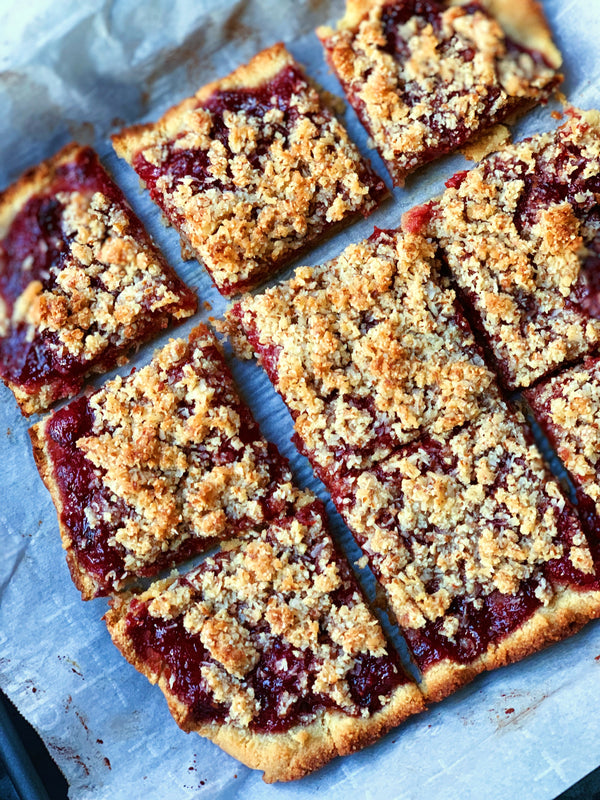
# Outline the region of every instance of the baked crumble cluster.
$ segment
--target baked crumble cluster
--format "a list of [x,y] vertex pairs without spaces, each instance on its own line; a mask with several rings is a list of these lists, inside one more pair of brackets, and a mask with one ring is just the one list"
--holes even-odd
[[324,27],[317,30],[329,62],[338,77],[347,96],[387,166],[395,184],[401,186],[408,174],[424,164],[460,146],[494,124],[547,98],[562,80],[557,71],[561,63],[560,55],[554,46],[540,6],[532,0],[487,2],[454,2],[440,0],[347,0],[346,14],[335,29]]
[[117,363],[125,363],[124,353],[172,323],[188,317],[196,311],[196,298],[170,268],[132,212],[120,190],[109,178],[92,149],[73,144],[22,176],[20,180],[0,195],[0,376],[13,391],[24,415],[42,411],[58,399],[76,394],[88,373],[105,371]]
[[[507,407],[481,357],[465,317],[435,263],[433,245],[419,235],[378,231],[369,241],[351,247],[324,267],[300,268],[289,282],[238,302],[227,314],[234,344],[246,356],[249,344],[294,415],[297,442],[324,483],[387,593],[389,604],[408,640],[430,697],[443,696],[477,672],[498,665],[497,652],[501,645],[508,651],[505,660],[513,660],[574,629],[600,610],[600,584],[595,559],[577,517],[555,482],[550,480],[536,448],[529,442],[523,420]],[[526,622],[543,629],[514,644]]]
[[526,387],[567,361],[571,361],[597,348],[600,341],[600,298],[597,274],[600,263],[600,114],[596,111],[583,112],[571,109],[569,119],[553,133],[539,135],[504,148],[472,170],[456,175],[446,183],[447,189],[440,199],[407,214],[402,222],[406,230],[422,230],[439,241],[443,255],[488,346],[504,384],[511,389]]
[[274,45],[224,79],[211,84],[169,111],[156,123],[126,129],[112,138],[116,151],[133,166],[168,219],[180,233],[186,256],[194,256],[206,267],[219,291],[226,295],[240,293],[268,277],[333,226],[361,214],[368,216],[388,190],[361,156],[343,128],[308,81],[302,69],[282,45]]
[[155,355],[151,363],[125,378],[117,377],[93,394],[74,401],[30,429],[37,463],[58,509],[62,537],[75,583],[86,598],[118,590],[128,578],[154,574],[169,564],[211,547],[218,541],[261,529],[274,517],[286,512],[294,497],[287,461],[263,438],[248,409],[240,401],[224,361],[209,330],[200,325],[189,340],[173,339]]
[[538,421],[548,436],[558,455],[569,472],[577,488],[578,499],[586,520],[600,538],[600,358],[587,358],[584,363],[570,367],[525,392],[525,396]]
[[[354,577],[326,531],[321,504],[309,493],[299,493],[292,515],[278,519],[252,539],[205,561],[200,567],[171,582],[159,583],[140,596],[115,598],[106,619],[112,638],[128,659],[163,689],[178,723],[186,730],[198,730],[247,763],[256,758],[248,744],[252,735],[267,752],[275,734],[281,734],[280,759],[269,763],[264,776],[267,781],[297,778],[340,753],[350,752],[422,707],[421,695],[403,672],[378,623],[366,605]],[[300,727],[302,732],[294,738],[285,734]]]

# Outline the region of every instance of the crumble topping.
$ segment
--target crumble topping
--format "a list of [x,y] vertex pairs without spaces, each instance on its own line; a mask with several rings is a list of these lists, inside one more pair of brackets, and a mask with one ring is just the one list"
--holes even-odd
[[[335,31],[326,27],[318,30],[328,58],[352,104],[371,135],[373,144],[386,162],[396,184],[401,186],[406,175],[421,165],[459,146],[481,130],[502,119],[515,110],[546,98],[559,81],[556,71],[540,52],[517,45],[479,3],[452,4],[438,0],[415,3],[373,0],[359,4],[349,2],[347,16]],[[357,6],[361,13],[351,13],[350,6]],[[561,62],[555,53],[554,67]]]
[[582,490],[593,502],[596,512],[600,516],[600,362],[596,359],[589,359],[582,365],[570,368],[530,391],[526,395],[540,421],[548,431],[559,456]]
[[[381,627],[366,605],[355,581],[324,529],[321,513],[308,494],[303,498],[304,513],[279,520],[247,542],[207,560],[200,566],[166,586],[158,584],[140,597],[150,616],[161,623],[182,620],[188,635],[199,640],[207,651],[206,656],[198,655],[203,686],[214,702],[228,706],[225,721],[248,727],[261,711],[261,703],[255,690],[260,679],[256,671],[268,669],[273,659],[287,662],[276,665],[276,669],[290,670],[308,698],[316,695],[352,714],[368,714],[365,708],[358,707],[349,686],[359,657],[385,658],[388,648]],[[274,684],[270,701],[277,703],[277,712],[283,719],[301,697]],[[176,673],[184,666],[171,660],[171,672]]]
[[477,315],[507,387],[526,387],[562,363],[587,353],[600,342],[600,318],[595,274],[600,247],[597,188],[600,160],[600,129],[597,112],[572,112],[569,121],[554,133],[540,135],[503,149],[476,168],[451,179],[442,198],[433,204],[429,232],[438,239],[456,280]]
[[90,433],[77,439],[74,447],[94,465],[101,495],[86,517],[93,537],[108,529],[108,546],[123,548],[124,569],[129,573],[138,573],[181,546],[190,537],[210,543],[214,538],[223,538],[266,526],[269,514],[296,498],[287,464],[268,445],[237,395],[213,336],[202,326],[194,331],[190,343],[180,339],[172,340],[155,355],[153,362],[125,378],[117,377],[87,399],[94,423]]
[[[584,536],[580,531],[569,546],[561,538],[561,519],[566,503],[554,481],[547,481],[543,463],[535,447],[526,443],[522,421],[509,414],[503,402],[494,399],[480,415],[452,434],[430,437],[398,450],[374,469],[350,474],[334,485],[335,503],[361,544],[389,596],[391,605],[401,627],[416,629],[445,615],[455,598],[470,597],[477,603],[496,589],[504,595],[515,595],[524,582],[535,580],[537,598],[546,605],[555,593],[545,578],[543,565],[566,554],[576,568],[593,573],[592,559]],[[456,632],[457,622],[451,617],[443,622],[442,633],[450,639]]]
[[153,198],[180,233],[186,248],[206,266],[220,291],[227,295],[239,292],[262,279],[332,225],[360,212],[365,216],[373,210],[386,189],[360,155],[343,128],[307,81],[299,66],[280,44],[254,58],[244,70],[259,77],[266,61],[270,70],[259,83],[241,80],[234,90],[228,89],[236,74],[206,88],[138,135],[124,131],[115,141],[118,153],[135,146],[135,151],[125,155],[149,187]]
[[256,296],[243,298],[227,315],[237,351],[241,340],[240,328],[252,344],[295,419],[296,431],[317,465],[330,469],[343,461],[348,468],[387,457],[391,449],[421,436],[425,432],[442,433],[466,422],[479,412],[480,397],[491,388],[493,379],[456,304],[454,292],[438,282],[433,246],[421,237],[380,231],[364,242],[348,247],[338,258],[321,267],[297,269],[293,279]]

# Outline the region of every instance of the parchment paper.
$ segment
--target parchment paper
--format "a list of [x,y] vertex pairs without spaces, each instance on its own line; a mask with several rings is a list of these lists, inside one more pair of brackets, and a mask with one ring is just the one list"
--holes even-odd
[[[69,781],[72,800],[189,800],[348,798],[489,798],[551,798],[600,764],[600,624],[591,624],[577,636],[519,664],[485,676],[355,756],[338,759],[317,774],[294,784],[266,787],[260,777],[200,737],[181,732],[169,715],[163,695],[130,667],[113,646],[101,618],[107,607],[104,599],[83,603],[71,582],[60,543],[54,507],[35,470],[27,433],[29,423],[20,416],[10,391],[0,387],[0,685],[42,737]],[[174,267],[211,306],[177,331],[184,334],[200,319],[221,315],[226,305],[196,262],[181,262],[176,234],[162,225],[158,211],[140,191],[137,176],[114,156],[106,136],[126,123],[153,118],[209,80],[226,73],[261,49],[283,38],[322,86],[341,95],[337,81],[328,73],[313,29],[319,23],[334,22],[343,12],[343,0],[222,0],[80,1],[32,0],[7,4],[0,5],[0,188],[17,178],[22,171],[73,138],[93,144]],[[600,0],[547,0],[545,8],[566,61],[566,92],[572,102],[585,108],[600,107],[599,66]],[[319,263],[370,234],[374,226],[397,226],[403,211],[441,191],[445,179],[466,165],[461,156],[452,156],[419,173],[369,220],[359,222],[303,259],[303,263]],[[258,366],[230,360],[237,381],[265,433],[291,459],[298,482],[328,497],[290,441],[292,425],[288,414]],[[548,108],[533,111],[515,128],[515,138],[556,126]],[[329,502],[333,531],[353,561],[360,555]],[[350,110],[345,119],[354,140],[367,155],[366,135]],[[170,333],[140,350],[132,363],[144,364]],[[358,574],[373,597],[373,577],[365,570]],[[390,181],[380,160],[371,153],[375,168]]]

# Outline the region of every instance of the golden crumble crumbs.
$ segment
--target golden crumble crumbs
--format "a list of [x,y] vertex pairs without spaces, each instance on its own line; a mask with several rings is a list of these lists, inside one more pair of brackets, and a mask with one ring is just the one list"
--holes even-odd
[[[359,212],[365,215],[373,210],[385,190],[321,98],[282,44],[257,55],[243,71],[234,107],[222,109],[220,104],[237,73],[198,92],[196,96],[168,112],[162,120],[138,133],[125,130],[114,140],[118,152],[126,157],[143,177],[151,164],[153,196],[178,230],[187,249],[206,266],[220,291],[226,294],[238,292],[266,276],[310,241],[315,240],[327,227]],[[174,176],[171,166],[179,153],[191,152],[204,171],[202,180],[195,174]],[[261,99],[259,112],[244,107],[244,101],[256,92],[262,97],[272,85],[272,96]]]
[[[598,233],[592,217],[587,217],[589,208],[597,201],[585,181],[592,181],[600,166],[600,124],[597,112],[572,112],[571,119],[554,133],[540,135],[505,148],[463,176],[458,185],[450,186],[435,205],[428,232],[439,240],[453,274],[479,318],[506,384],[511,388],[526,387],[564,361],[574,360],[600,343],[600,326],[592,301],[586,306],[587,277],[584,266],[589,246]],[[580,181],[580,191],[575,191],[572,181]]]

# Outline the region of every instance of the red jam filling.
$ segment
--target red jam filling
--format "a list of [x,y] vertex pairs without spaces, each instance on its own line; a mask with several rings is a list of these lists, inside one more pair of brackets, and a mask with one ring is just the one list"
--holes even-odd
[[[293,647],[279,636],[270,636],[255,668],[244,677],[243,685],[253,689],[261,708],[248,727],[252,730],[263,733],[283,732],[297,725],[309,724],[320,710],[336,706],[330,697],[312,690],[320,666],[311,651]],[[224,721],[228,712],[227,704],[216,703],[202,676],[202,667],[215,663],[196,635],[192,635],[184,628],[182,615],[170,622],[148,615],[147,604],[134,600],[127,615],[127,631],[137,656],[153,668],[166,665],[172,690],[189,709],[191,717],[196,721]],[[354,659],[354,666],[347,676],[350,694],[356,706],[355,715],[365,708],[372,714],[382,707],[381,696],[387,696],[406,681],[396,654],[392,650],[389,655],[378,657],[359,653]],[[344,586],[331,595],[332,603],[340,606],[348,603],[356,588],[346,563],[336,554]],[[318,552],[325,544],[319,540],[301,559],[305,563],[318,556]],[[221,564],[226,563],[228,553],[220,553],[209,568],[218,573]],[[268,627],[262,622],[252,628],[255,633],[268,633]],[[336,649],[323,630],[319,637]],[[240,605],[237,610],[243,620],[244,610]],[[309,507],[299,512],[305,516],[309,513]]]
[[[68,530],[78,562],[99,584],[98,594],[103,594],[117,581],[130,576],[124,565],[125,550],[122,545],[108,541],[133,512],[124,502],[115,499],[110,489],[103,484],[104,470],[96,468],[77,447],[77,440],[93,433],[93,413],[87,398],[81,397],[59,410],[51,417],[46,430],[48,448],[62,503],[62,521]],[[263,440],[257,425],[246,406],[232,404],[227,397],[227,383],[212,375],[207,380],[215,390],[215,403],[219,402],[219,395],[224,395],[224,402],[239,414],[241,421],[239,436],[243,443],[255,449],[257,463],[264,463],[269,470],[270,481],[259,501],[264,518],[263,525],[288,510],[286,501],[273,496],[279,486],[289,480],[289,469],[286,461],[270,443],[265,454],[262,444]],[[216,539],[194,537],[192,533],[176,550],[168,551],[136,572],[139,576],[151,576],[165,568],[205,550],[216,543]],[[216,466],[234,462],[239,459],[240,451],[233,446],[230,440],[222,436],[216,453],[202,445],[193,447],[194,458],[204,463],[207,471]],[[227,535],[233,537],[250,527],[261,527],[246,516],[228,519]],[[85,512],[89,508],[98,520],[92,528]],[[111,522],[103,521],[103,512],[111,512]]]
[[[88,196],[100,191],[114,204],[125,209],[130,222],[129,234],[142,241],[147,238],[141,224],[126,206],[125,198],[104,172],[92,150],[86,148],[72,160],[58,167],[52,184],[45,193],[31,197],[15,217],[4,240],[0,244],[0,295],[10,317],[15,302],[31,281],[40,280],[44,289],[51,291],[57,286],[57,278],[70,254],[70,237],[65,233],[62,220],[64,208],[55,195],[64,192],[78,192]],[[116,347],[101,353],[94,359],[80,359],[72,355],[61,345],[55,333],[46,331],[38,332],[30,340],[27,324],[20,323],[11,327],[6,337],[0,338],[0,376],[32,394],[50,382],[55,390],[55,397],[69,396],[77,392],[85,375],[94,367],[110,368],[119,356]],[[136,331],[138,341],[166,325],[164,310],[158,315],[148,311],[148,318]],[[192,293],[186,290],[181,306],[192,308],[195,302]],[[168,279],[171,286],[181,292],[185,287],[172,275]],[[97,277],[91,280],[91,287],[108,291]],[[97,327],[92,323],[88,331],[93,334]]]

